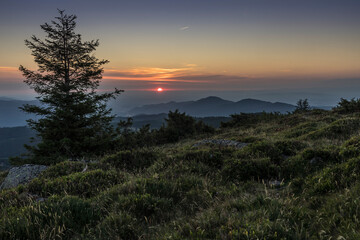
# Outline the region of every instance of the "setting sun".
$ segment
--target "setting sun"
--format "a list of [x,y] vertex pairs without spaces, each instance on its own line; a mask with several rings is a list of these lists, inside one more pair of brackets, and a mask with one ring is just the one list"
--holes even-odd
[[159,88],[158,87],[157,92],[162,92],[163,90],[163,88]]

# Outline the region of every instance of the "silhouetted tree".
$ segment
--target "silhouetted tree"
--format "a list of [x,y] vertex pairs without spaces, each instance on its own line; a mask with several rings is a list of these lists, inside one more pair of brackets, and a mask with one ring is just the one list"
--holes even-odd
[[169,111],[168,116],[165,120],[167,125],[161,127],[156,133],[157,134],[156,141],[159,143],[168,143],[175,142],[181,139],[192,136],[198,134],[210,133],[214,133],[215,129],[205,124],[201,121],[196,121],[196,119],[190,116],[185,113],[181,113],[177,110],[173,111],[175,112]]
[[310,106],[308,102],[308,99],[303,99],[305,100],[300,99],[297,101],[297,105],[295,111],[296,112],[302,112],[310,110]]
[[113,92],[100,94],[96,92],[102,77],[103,67],[109,61],[96,59],[93,53],[99,45],[99,40],[83,41],[80,35],[74,32],[76,25],[76,15],[65,15],[63,11],[59,10],[60,16],[50,24],[46,23],[40,26],[47,36],[42,40],[33,35],[30,40],[25,40],[26,46],[30,48],[38,67],[38,71],[32,71],[20,65],[20,69],[27,80],[23,81],[30,86],[38,95],[41,106],[27,105],[22,106],[23,111],[41,116],[39,120],[28,120],[29,126],[36,130],[41,141],[37,146],[26,146],[33,157],[47,161],[56,161],[55,159],[64,157],[73,159],[105,153],[114,136],[113,130],[110,124],[114,116],[110,115],[111,109],[106,108],[106,102],[123,91],[117,89]]
[[335,112],[342,113],[349,113],[360,112],[360,101],[359,97],[358,99],[353,98],[349,100],[342,98],[341,97],[340,101],[337,106],[333,109]]

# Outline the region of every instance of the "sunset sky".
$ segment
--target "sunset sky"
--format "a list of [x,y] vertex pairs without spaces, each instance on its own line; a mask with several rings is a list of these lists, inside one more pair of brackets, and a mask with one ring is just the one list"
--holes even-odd
[[[24,44],[24,40],[33,35],[44,36],[39,25],[51,21],[58,14],[56,8],[65,9],[67,14],[74,14],[78,16],[77,32],[81,34],[85,40],[100,39],[100,46],[96,52],[96,57],[110,60],[105,69],[103,81],[100,90],[105,91],[115,87],[126,90],[119,100],[125,107],[174,100],[195,100],[212,94],[231,100],[238,100],[249,97],[273,101],[282,101],[293,103],[299,98],[307,98],[315,105],[331,105],[336,103],[340,97],[360,97],[360,0],[146,0],[60,0],[2,0],[0,4],[0,96],[22,99],[31,99],[36,95],[23,83],[23,79],[18,70],[20,64],[36,70],[31,54]],[[163,88],[163,92],[156,92],[157,88]]]

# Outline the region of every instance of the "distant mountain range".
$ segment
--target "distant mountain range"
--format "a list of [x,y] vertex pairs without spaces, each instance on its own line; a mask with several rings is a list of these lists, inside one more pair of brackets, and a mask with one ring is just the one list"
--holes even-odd
[[129,115],[149,114],[153,114],[166,113],[177,109],[181,112],[185,112],[190,115],[198,117],[215,116],[228,116],[235,113],[244,113],[271,112],[277,112],[284,113],[293,111],[295,108],[295,106],[290,104],[278,102],[274,103],[270,102],[253,99],[244,99],[236,102],[222,99],[218,97],[212,96],[195,101],[177,102],[172,102],[157,104],[146,105],[139,107],[134,108],[129,111]]
[[25,104],[35,104],[39,102],[37,101],[30,101],[16,100],[2,97],[1,99],[0,97],[0,127],[11,127],[22,126],[26,125],[26,120],[30,118],[33,118],[34,116],[25,113],[18,108],[22,106]]
[[[272,112],[277,112],[284,113],[293,111],[296,107],[290,104],[278,102],[273,103],[271,102],[253,99],[244,99],[236,102],[222,99],[222,98],[212,96],[200,99],[196,101],[172,102],[157,104],[152,104],[134,108],[126,113],[120,114],[130,116],[144,115],[134,120],[134,125],[136,121],[137,127],[144,122],[151,123],[152,127],[159,127],[160,119],[164,119],[162,113],[166,114],[170,111],[174,111],[177,109],[181,112],[185,112],[189,115],[196,117],[229,117],[230,114],[239,113],[243,112],[243,113]],[[39,104],[39,101],[32,101],[16,100],[8,98],[0,97],[0,127],[7,127],[26,126],[26,119],[34,119],[35,115],[30,115],[23,112],[18,108],[25,104]],[[332,107],[316,107],[329,110]],[[147,119],[146,115],[151,115]]]

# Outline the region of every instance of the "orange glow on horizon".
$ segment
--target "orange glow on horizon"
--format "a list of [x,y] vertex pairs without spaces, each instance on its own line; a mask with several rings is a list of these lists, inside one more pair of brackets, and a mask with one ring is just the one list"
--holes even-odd
[[157,92],[162,92],[163,90],[163,88],[157,88]]

